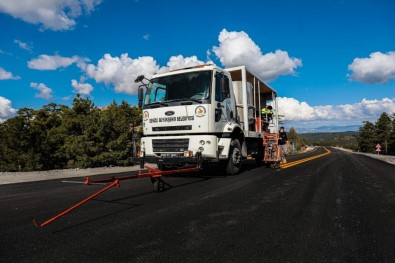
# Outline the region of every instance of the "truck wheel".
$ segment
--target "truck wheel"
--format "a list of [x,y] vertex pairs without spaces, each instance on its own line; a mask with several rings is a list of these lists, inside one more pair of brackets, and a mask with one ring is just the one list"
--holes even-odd
[[241,146],[239,140],[235,139],[231,141],[229,155],[228,159],[227,168],[226,170],[228,175],[234,175],[240,172],[241,168],[242,157],[241,150]]

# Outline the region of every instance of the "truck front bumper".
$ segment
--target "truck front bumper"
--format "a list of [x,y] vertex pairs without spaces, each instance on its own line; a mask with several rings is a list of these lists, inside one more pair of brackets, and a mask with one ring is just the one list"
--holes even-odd
[[141,168],[143,168],[145,163],[149,163],[158,164],[158,166],[165,165],[181,166],[190,165],[195,165],[201,167],[201,166],[204,161],[204,160],[201,153],[199,152],[195,154],[196,155],[191,157],[177,156],[173,157],[155,156],[145,156],[145,154],[143,151],[143,157],[137,157],[133,158],[133,162],[135,163],[139,163]]

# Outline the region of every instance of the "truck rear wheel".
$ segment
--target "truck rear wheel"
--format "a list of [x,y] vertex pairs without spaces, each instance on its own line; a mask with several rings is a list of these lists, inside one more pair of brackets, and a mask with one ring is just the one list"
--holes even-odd
[[234,175],[240,172],[242,160],[241,147],[240,143],[238,139],[235,139],[231,141],[229,154],[227,166],[226,170],[228,175]]

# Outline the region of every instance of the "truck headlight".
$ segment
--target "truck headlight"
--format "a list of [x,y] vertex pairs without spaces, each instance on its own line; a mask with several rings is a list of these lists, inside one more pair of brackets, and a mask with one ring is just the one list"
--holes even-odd
[[193,151],[187,150],[189,151],[184,151],[184,157],[192,157],[193,155]]

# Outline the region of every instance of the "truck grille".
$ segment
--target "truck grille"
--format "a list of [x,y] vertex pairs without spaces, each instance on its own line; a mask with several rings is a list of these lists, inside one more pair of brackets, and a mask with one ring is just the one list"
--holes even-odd
[[189,139],[153,139],[152,141],[153,147],[153,151],[156,152],[182,152],[188,150],[189,143]]
[[153,127],[152,130],[155,131],[171,131],[188,130],[192,130],[192,125],[186,125],[182,126],[174,126],[158,127]]

